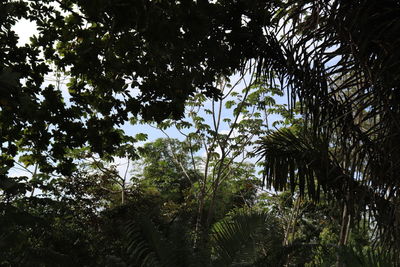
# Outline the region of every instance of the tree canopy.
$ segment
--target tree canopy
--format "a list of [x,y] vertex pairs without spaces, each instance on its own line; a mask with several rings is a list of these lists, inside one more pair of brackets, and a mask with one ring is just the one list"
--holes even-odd
[[[133,116],[139,115],[145,119],[160,121],[169,117],[177,119],[182,117],[185,101],[196,92],[202,91],[206,96],[217,98],[220,94],[214,82],[221,76],[228,76],[244,67],[247,61],[256,57],[259,45],[265,42],[262,27],[271,25],[271,10],[276,7],[274,2],[222,1],[112,1],[3,1],[0,8],[5,11],[1,18],[1,38],[4,42],[0,67],[2,90],[1,100],[2,146],[8,155],[14,156],[20,151],[30,149],[34,161],[41,162],[41,169],[52,170],[45,158],[49,157],[61,162],[57,169],[66,173],[71,167],[71,160],[67,160],[68,149],[89,144],[94,153],[113,153],[119,144],[133,140],[124,136],[117,128]],[[22,47],[17,46],[18,38],[11,27],[22,17],[36,24],[39,33],[31,38],[31,42]],[[63,96],[61,88],[55,84],[45,84],[45,76],[55,72],[69,76],[67,99]],[[11,160],[3,156],[2,166],[11,166]]]
[[[132,159],[142,158],[147,165],[143,173],[162,196],[180,202],[184,197],[183,189],[200,188],[195,235],[200,232],[197,226],[203,226],[203,239],[209,242],[213,223],[229,214],[213,219],[214,205],[224,181],[232,182],[230,168],[239,168],[235,175],[247,174],[243,163],[237,164],[233,159],[258,137],[258,155],[264,166],[264,182],[269,189],[282,190],[290,188],[293,198],[300,199],[307,196],[315,202],[328,197],[340,207],[339,247],[347,244],[352,227],[361,221],[371,220],[376,229],[374,243],[400,251],[399,207],[400,139],[400,68],[399,1],[389,0],[330,1],[198,0],[169,1],[165,0],[97,0],[91,1],[69,0],[7,0],[0,3],[0,159],[1,214],[7,229],[20,233],[21,239],[50,224],[54,232],[48,238],[54,237],[59,230],[56,220],[48,223],[53,214],[74,206],[78,214],[85,214],[87,205],[95,205],[94,210],[126,204],[125,198],[134,203],[138,195],[143,208],[157,201],[152,194],[141,194],[123,177],[116,177],[115,169],[107,170],[104,160],[126,156]],[[187,116],[192,122],[184,121],[185,107],[193,107],[199,99],[224,100],[223,92],[218,85],[236,73],[244,74],[250,69],[256,80],[255,87],[247,86],[239,102],[226,101],[226,105],[233,108],[235,119],[223,121],[231,127],[228,135],[220,133],[215,113],[213,130],[199,114],[193,113]],[[197,130],[189,135],[185,148],[177,141],[161,141],[147,145],[138,153],[136,142],[144,139],[142,135],[128,136],[121,128],[125,123],[139,120],[156,123],[160,128],[174,125],[180,130],[193,127]],[[286,120],[280,129],[270,129],[260,118],[260,110],[269,113],[273,101],[263,95],[265,85],[271,92],[286,93],[288,109],[275,107]],[[27,44],[19,45],[14,26],[22,18],[36,24],[38,32]],[[189,168],[194,161],[193,152],[201,150],[194,142],[199,140],[205,144],[207,165],[202,170]],[[102,173],[81,172],[81,163],[90,158]],[[19,164],[32,169],[29,177],[10,174],[10,169]],[[26,217],[27,232],[14,228],[8,218]],[[75,194],[82,191],[91,196],[93,203],[78,205],[83,200]],[[74,195],[72,203],[54,200],[69,195],[64,190]],[[45,201],[34,196],[34,188],[40,188],[46,197]],[[76,177],[77,173],[82,177],[92,177],[82,185]],[[115,192],[121,192],[122,203],[115,204]],[[141,222],[137,220],[130,232],[134,235]],[[150,220],[163,220],[160,212]],[[37,214],[46,215],[42,226]],[[182,175],[189,179],[189,184],[180,179]],[[165,149],[173,149],[172,159]],[[34,239],[20,246],[34,244]],[[207,167],[214,175],[209,179]],[[46,251],[56,258],[60,254]],[[68,82],[63,84],[60,77],[64,77]]]

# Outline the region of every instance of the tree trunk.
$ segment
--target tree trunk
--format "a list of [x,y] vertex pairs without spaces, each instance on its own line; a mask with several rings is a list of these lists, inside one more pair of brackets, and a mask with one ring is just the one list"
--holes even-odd
[[[339,249],[342,249],[347,243],[350,231],[350,228],[351,216],[348,209],[348,205],[346,201],[343,207],[342,220],[340,233],[338,245]],[[345,265],[342,261],[342,260],[339,253],[337,255],[337,259],[336,266],[339,267],[344,267]]]

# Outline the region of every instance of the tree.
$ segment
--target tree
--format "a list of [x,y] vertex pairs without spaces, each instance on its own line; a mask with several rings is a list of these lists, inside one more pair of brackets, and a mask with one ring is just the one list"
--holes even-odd
[[[381,4],[371,0],[345,4],[338,1],[319,3],[312,1],[293,2],[235,1],[188,1],[183,3],[176,1],[141,1],[133,3],[129,1],[84,3],[80,1],[46,1],[4,2],[1,7],[8,12],[3,18],[2,39],[6,40],[8,50],[19,55],[7,54],[1,67],[3,88],[15,88],[14,93],[2,96],[3,147],[12,157],[25,148],[35,146],[32,154],[42,169],[49,171],[50,167],[41,153],[50,151],[49,156],[62,161],[57,169],[64,171],[71,169],[71,159],[65,158],[66,146],[78,147],[88,142],[94,152],[111,152],[125,139],[114,127],[122,124],[131,115],[141,114],[146,119],[162,120],[170,115],[178,119],[182,114],[185,100],[195,92],[195,88],[205,88],[207,96],[218,96],[214,83],[220,75],[226,76],[244,67],[249,60],[256,59],[259,73],[278,75],[284,86],[292,92],[291,104],[298,97],[310,122],[309,126],[318,134],[340,129],[346,129],[343,140],[351,139],[358,146],[369,147],[371,163],[365,166],[397,166],[396,157],[391,155],[389,162],[384,155],[396,140],[389,132],[396,132],[397,91],[392,89],[397,85],[396,19],[397,2],[385,1]],[[68,73],[71,77],[69,88],[71,106],[64,104],[59,90],[51,86],[42,88],[43,75],[51,71],[38,56],[42,50],[45,60],[53,61],[58,70]],[[11,27],[19,17],[25,17],[37,23],[40,34],[27,46],[18,49]],[[392,175],[372,171],[380,168],[370,167],[366,173],[379,179],[384,187],[391,187]],[[367,129],[360,129],[359,123],[366,120],[377,121]],[[359,88],[351,97],[345,97],[344,92],[355,85]],[[3,158],[5,170],[11,166],[11,159]],[[138,98],[133,91],[138,84],[140,92]],[[336,83],[351,71],[339,87]],[[359,117],[359,109],[370,111]],[[384,153],[373,147],[384,147]],[[19,78],[25,78],[27,82],[22,84]],[[335,57],[340,59],[335,65]],[[161,17],[164,23],[158,23]]]
[[[219,93],[214,84],[220,76],[228,76],[244,67],[247,60],[254,57],[256,44],[263,39],[262,27],[270,24],[270,12],[276,4],[262,1],[251,2],[165,1],[122,1],[112,2],[102,0],[93,2],[48,0],[38,1],[3,1],[0,6],[5,12],[1,22],[2,27],[0,38],[4,44],[0,72],[2,92],[1,99],[1,139],[3,176],[13,165],[13,158],[22,153],[29,157],[29,164],[37,163],[43,172],[57,171],[66,174],[73,170],[73,159],[68,157],[69,149],[89,146],[92,152],[102,155],[113,153],[122,144],[134,141],[117,129],[132,116],[142,115],[143,119],[161,121],[170,116],[177,119],[182,117],[185,101],[196,92],[202,91],[208,97],[217,98]],[[36,23],[39,34],[31,38],[31,42],[23,47],[16,46],[18,40],[12,27],[21,17]],[[69,76],[70,80],[65,91],[53,84],[44,85],[44,76],[56,72]],[[249,24],[242,16],[252,20]]]
[[36,183],[37,191],[36,195],[27,195],[20,193],[11,201],[1,204],[0,227],[4,233],[0,236],[0,264],[6,266],[60,266],[83,265],[90,266],[105,265],[106,259],[121,248],[117,240],[111,238],[112,231],[106,230],[113,222],[99,212],[115,205],[114,195],[109,192],[113,185],[113,180],[106,177],[101,172],[95,173],[91,170],[82,166],[79,171],[68,177],[43,177],[39,175],[29,182],[31,184]]
[[140,150],[141,159],[136,166],[141,165],[141,169],[137,170],[136,179],[141,180],[140,183],[148,183],[148,187],[155,187],[165,199],[167,201],[182,202],[185,197],[185,190],[190,190],[193,184],[198,181],[200,174],[194,170],[192,166],[190,166],[190,157],[184,149],[184,144],[175,139],[164,139],[160,138],[150,143],[146,143]]
[[[192,159],[186,141],[182,142],[175,139],[165,138],[146,144],[140,149],[142,157],[136,164],[142,167],[135,172],[135,186],[159,196],[163,212],[172,221],[178,220],[184,222],[194,233],[194,239],[191,246],[197,247],[196,242],[203,242],[207,243],[210,240],[202,240],[201,233],[208,227],[216,221],[224,217],[230,210],[241,207],[248,207],[253,205],[256,192],[257,181],[255,173],[254,165],[247,163],[239,163],[231,162],[229,166],[230,172],[218,188],[218,192],[217,196],[213,196],[213,185],[212,181],[207,182],[206,188],[210,191],[201,199],[200,199],[205,175],[211,175],[203,173],[207,170],[201,168],[195,169],[196,165],[192,165]],[[198,222],[199,212],[204,216],[208,215],[209,209],[213,209],[216,216],[208,222],[205,219]],[[207,159],[196,156],[196,162],[204,161]],[[199,202],[203,204],[203,210],[198,210]],[[214,159],[209,163],[214,165]]]
[[264,147],[267,158],[267,178],[271,184],[281,187],[287,182],[293,186],[298,184],[302,193],[306,187],[311,197],[317,199],[321,188],[333,192],[335,198],[342,202],[346,209],[344,217],[357,220],[360,211],[365,210],[375,219],[381,234],[381,240],[394,247],[398,247],[397,237],[399,228],[394,222],[398,221],[398,203],[397,177],[399,162],[398,155],[398,127],[399,105],[397,88],[399,73],[398,60],[399,52],[394,48],[399,39],[395,29],[399,24],[394,12],[399,11],[399,4],[394,1],[363,1],[353,2],[331,1],[327,2],[303,1],[289,1],[276,18],[282,21],[282,27],[276,29],[274,40],[267,45],[275,52],[264,56],[263,68],[267,75],[272,72],[279,77],[283,85],[290,93],[292,105],[300,105],[305,119],[304,130],[298,133],[291,131],[283,130],[266,137]]
[[[204,240],[208,238],[208,229],[216,219],[215,214],[224,214],[224,210],[217,212],[220,207],[228,208],[224,202],[224,191],[236,182],[243,184],[243,194],[252,194],[256,189],[259,181],[251,164],[246,164],[246,161],[254,160],[254,145],[257,137],[266,133],[270,127],[268,119],[271,114],[280,114],[285,112],[283,105],[277,105],[272,96],[280,93],[279,89],[268,87],[264,80],[254,77],[255,70],[253,65],[246,67],[246,72],[231,84],[229,79],[221,79],[218,85],[222,98],[209,101],[202,94],[198,94],[189,99],[186,104],[185,118],[180,120],[169,119],[154,125],[153,127],[160,130],[168,139],[172,140],[167,130],[176,130],[183,140],[182,152],[187,154],[189,158],[183,157],[180,149],[175,149],[172,141],[164,141],[173,162],[168,163],[179,167],[195,191],[198,206],[196,226],[196,234],[195,245],[199,241],[204,242],[201,237],[204,233]],[[197,173],[196,180],[193,180],[193,172]],[[157,159],[159,154],[155,153],[153,159]]]

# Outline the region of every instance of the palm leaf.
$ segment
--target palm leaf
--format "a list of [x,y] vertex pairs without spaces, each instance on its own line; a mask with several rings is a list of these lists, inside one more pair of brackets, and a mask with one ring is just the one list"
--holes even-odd
[[327,139],[312,133],[304,130],[297,131],[285,128],[271,133],[261,140],[258,152],[265,162],[265,167],[264,172],[266,184],[270,188],[272,187],[278,190],[282,190],[290,186],[293,192],[297,187],[301,195],[307,194],[310,198],[318,201],[321,189],[332,199],[345,203],[350,208],[353,215],[357,215],[356,210],[365,210],[368,206],[368,210],[377,223],[377,227],[382,231],[387,231],[382,235],[391,240],[380,239],[380,241],[396,244],[399,234],[399,230],[396,224],[399,216],[394,202],[387,198],[382,191],[377,191],[375,187],[365,183],[354,175],[354,169],[343,168],[341,164],[340,154],[332,153]]
[[[303,195],[307,186],[309,196],[313,199],[318,199],[319,186],[326,188],[329,179],[325,176],[329,174],[329,157],[328,148],[325,140],[318,139],[315,135],[304,134],[298,135],[294,130],[287,128],[283,128],[266,136],[260,141],[260,145],[257,151],[265,161],[264,170],[264,182],[268,188],[273,188],[277,190],[285,190],[289,185],[294,192],[296,185],[300,190],[300,194]],[[315,184],[316,177],[318,184]],[[318,166],[318,168],[311,168]]]
[[369,248],[364,250],[359,247],[344,247],[339,250],[340,257],[344,263],[348,266],[361,267],[365,266],[374,267],[392,267],[396,266],[394,257],[387,251],[380,249],[375,249]]
[[269,253],[272,254],[274,249],[280,249],[282,242],[282,237],[280,234],[280,229],[273,217],[268,214],[268,213],[256,211],[242,211],[215,224],[212,229],[211,247],[213,248],[214,254],[214,266],[252,266],[261,255],[257,252],[257,246],[260,246],[259,239],[273,241],[275,243],[268,248],[270,249]]
[[354,1],[319,1],[307,0],[297,1],[291,0],[285,2],[275,17],[278,26],[267,32],[266,52],[260,59],[261,68],[272,83],[279,82],[288,93],[290,106],[300,105],[305,119],[305,125],[310,133],[322,138],[330,137],[329,141],[344,158],[338,163],[345,169],[354,168],[353,172],[361,175],[357,178],[365,184],[381,191],[381,198],[385,193],[392,197],[399,194],[399,180],[397,175],[400,171],[400,94],[398,88],[400,81],[400,53],[398,49],[400,22],[397,15],[400,10],[400,3],[391,0],[379,1],[372,0]]
[[126,233],[128,241],[128,252],[132,261],[140,266],[173,266],[174,253],[171,249],[171,245],[165,240],[160,232],[156,228],[153,222],[146,215],[142,215],[130,221],[126,225]]

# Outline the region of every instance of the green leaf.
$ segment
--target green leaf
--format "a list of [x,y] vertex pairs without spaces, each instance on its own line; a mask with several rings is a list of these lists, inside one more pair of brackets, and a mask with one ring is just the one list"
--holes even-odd
[[230,101],[226,101],[225,106],[227,109],[230,109],[237,103],[233,100],[228,100]]
[[138,141],[146,141],[148,139],[148,135],[144,133],[139,133],[135,135],[135,139]]

